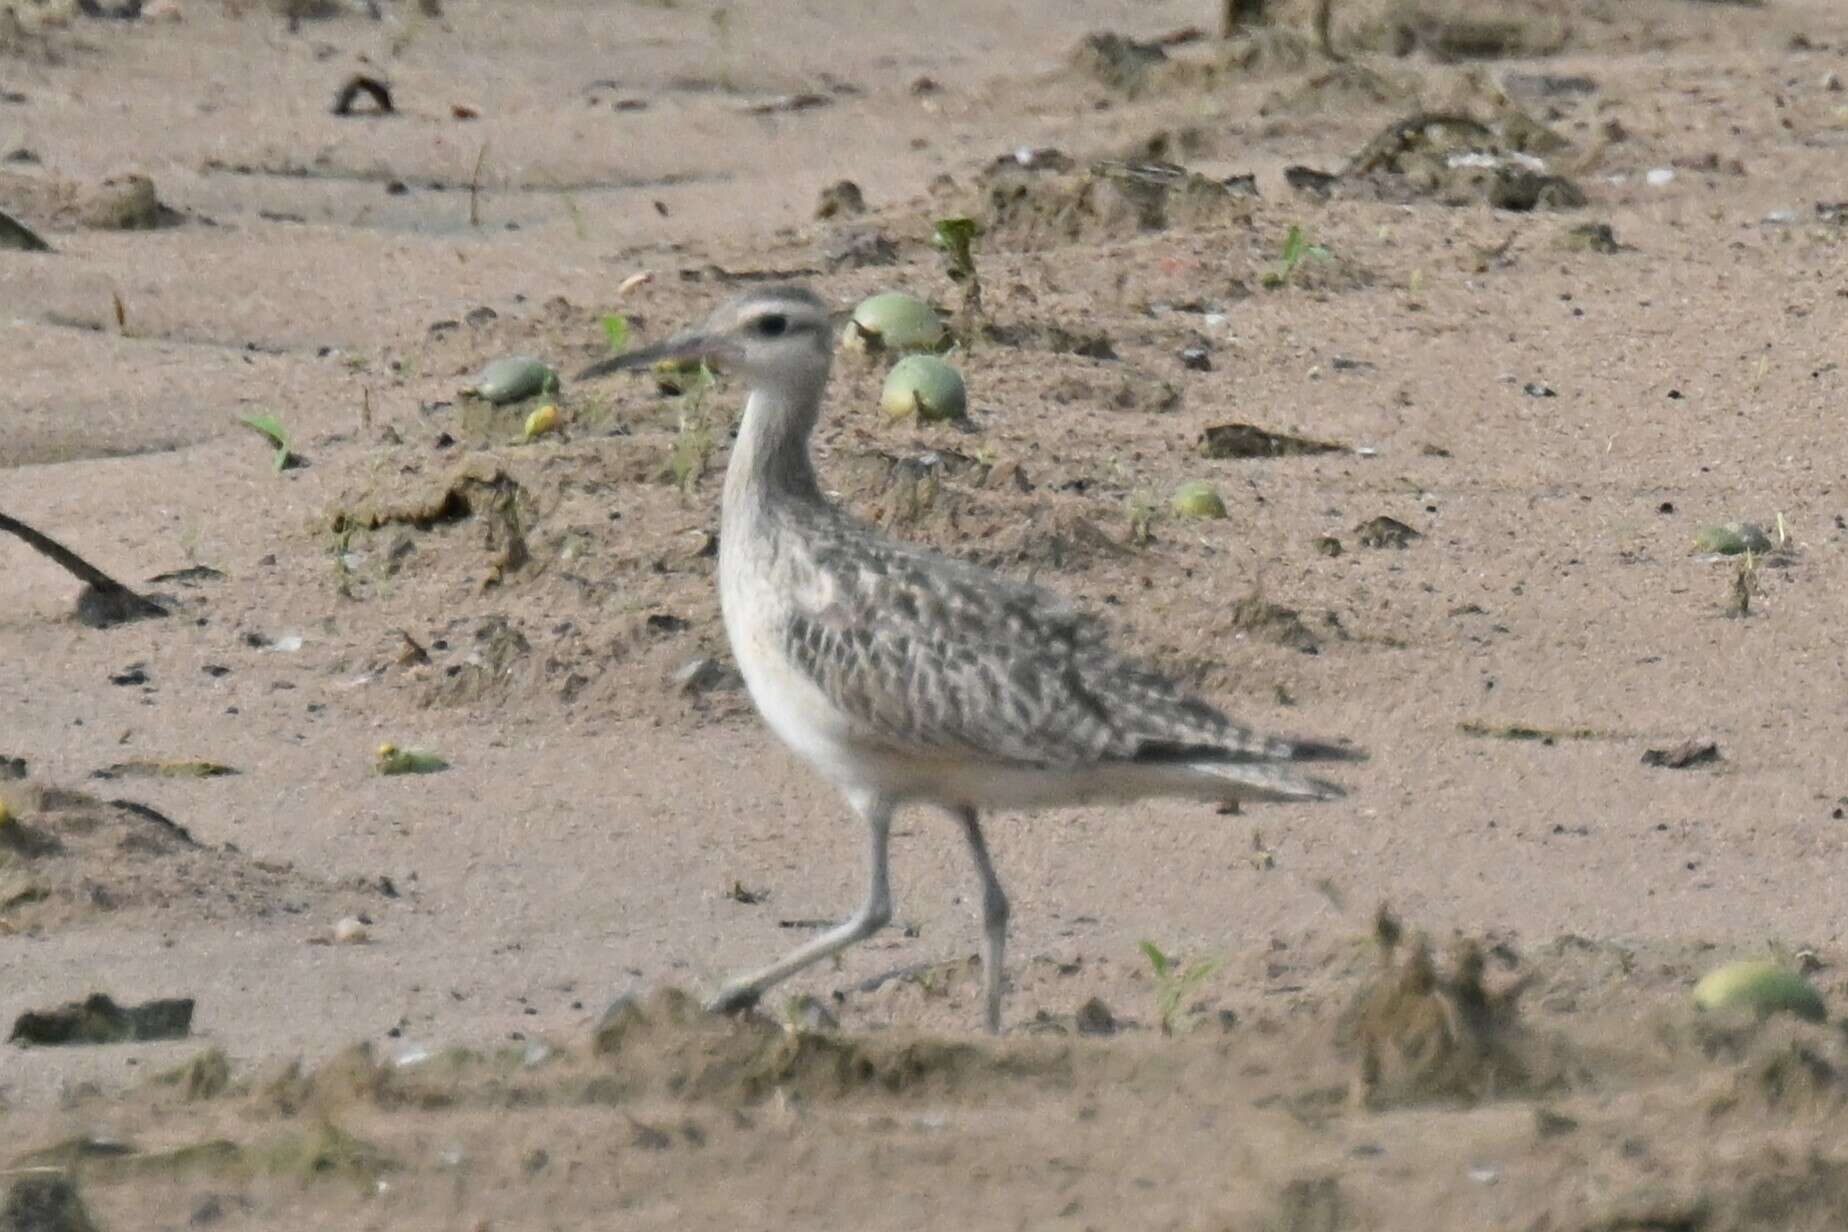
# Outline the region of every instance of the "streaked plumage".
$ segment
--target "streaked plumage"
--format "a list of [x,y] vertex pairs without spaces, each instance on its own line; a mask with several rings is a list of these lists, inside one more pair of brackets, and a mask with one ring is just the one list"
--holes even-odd
[[841,789],[872,830],[872,890],[860,914],[770,967],[728,982],[714,1000],[715,1008],[745,1007],[779,979],[876,931],[890,916],[885,842],[893,809],[911,801],[941,805],[961,823],[983,881],[987,1019],[997,1029],[1007,908],[976,820],[983,809],[1040,807],[1165,795],[1215,799],[1312,800],[1339,796],[1340,788],[1301,773],[1295,762],[1357,758],[1344,747],[1260,736],[1111,648],[1104,626],[1048,591],[885,536],[830,504],[817,484],[807,447],[828,375],[833,341],[825,304],[803,288],[774,288],[751,293],[721,307],[701,330],[588,370],[585,376],[669,357],[697,357],[743,375],[751,390],[726,477],[720,539],[720,591],[728,637],[752,698],[773,731]]

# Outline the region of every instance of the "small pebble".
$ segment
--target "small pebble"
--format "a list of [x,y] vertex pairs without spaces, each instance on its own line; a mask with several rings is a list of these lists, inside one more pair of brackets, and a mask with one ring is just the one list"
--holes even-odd
[[1646,175],[1646,182],[1653,187],[1663,187],[1672,183],[1675,178],[1675,171],[1670,168],[1660,167],[1649,170]]
[[368,928],[357,917],[344,917],[335,924],[333,931],[333,940],[338,944],[357,945],[366,943],[370,940]]

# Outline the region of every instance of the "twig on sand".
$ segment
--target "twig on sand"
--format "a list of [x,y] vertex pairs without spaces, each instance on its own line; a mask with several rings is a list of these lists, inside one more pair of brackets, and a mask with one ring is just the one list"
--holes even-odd
[[78,618],[85,624],[99,628],[138,619],[167,616],[166,609],[128,588],[41,532],[5,514],[0,514],[0,530],[12,533],[86,584],[78,602]]

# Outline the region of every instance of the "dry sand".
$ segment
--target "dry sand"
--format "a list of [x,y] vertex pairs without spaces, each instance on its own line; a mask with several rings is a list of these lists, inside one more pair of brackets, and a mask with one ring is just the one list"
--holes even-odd
[[[1172,44],[1160,64],[1074,53],[1097,30],[1145,40],[1219,19],[1206,3],[458,3],[287,25],[266,8],[183,0],[181,19],[0,25],[0,206],[40,229],[55,253],[0,252],[0,506],[170,607],[170,617],[94,630],[74,619],[79,584],[17,540],[0,538],[0,756],[25,759],[0,799],[63,850],[0,857],[0,1019],[86,996],[196,998],[192,1038],[174,1043],[0,1050],[0,1179],[16,1188],[70,1175],[99,1227],[645,1228],[1830,1229],[1848,1226],[1848,1048],[1839,1025],[1699,1019],[1690,984],[1720,960],[1782,954],[1842,1013],[1848,768],[1841,412],[1848,369],[1848,189],[1848,18],[1832,0],[1748,7],[1663,0],[1490,6],[1521,58],[1459,59],[1458,6],[1428,5],[1399,58],[1384,5],[1336,6],[1336,67],[1298,25]],[[758,276],[802,278],[840,304],[893,285],[957,306],[930,220],[963,211],[989,225],[977,254],[993,336],[960,358],[974,404],[968,429],[885,421],[874,370],[843,364],[818,443],[824,475],[851,507],[902,534],[1047,582],[1107,614],[1127,640],[1254,724],[1352,739],[1372,752],[1341,803],[1240,814],[1169,802],[992,821],[990,841],[1016,911],[1006,1038],[980,1036],[972,878],[953,826],[907,813],[895,849],[899,927],[790,985],[838,1014],[838,1034],[705,1020],[673,997],[773,955],[859,900],[858,825],[727,689],[710,551],[733,388],[708,400],[709,468],[679,491],[669,473],[687,404],[639,378],[564,388],[565,433],[514,444],[525,409],[488,416],[456,393],[488,358],[536,353],[570,373],[601,353],[603,312],[655,339]],[[1582,208],[1496,209],[1413,151],[1325,200],[1291,189],[1286,166],[1338,171],[1391,122],[1421,110],[1466,114],[1577,182]],[[1453,960],[1486,954],[1486,983],[1384,964],[1371,930],[1381,902]],[[1363,450],[1267,459],[1203,458],[1203,429],[1238,421]],[[105,178],[146,174],[176,225],[127,232],[83,225]],[[1783,518],[1789,539],[1750,573],[1694,550],[1701,526]],[[1171,1036],[1139,941],[1221,965],[1181,993]],[[1215,481],[1231,517],[1131,526],[1187,479]],[[388,79],[399,115],[333,117],[328,103],[355,71]],[[1090,163],[1158,154],[1208,178],[1175,187],[1090,174]],[[275,414],[308,465],[281,471],[238,415]],[[439,751],[442,774],[374,775],[380,742]],[[93,778],[116,763],[204,760],[234,776]],[[884,235],[896,264],[835,262],[851,227]],[[820,191],[849,177],[869,214],[815,221]],[[994,175],[996,158],[1048,145],[1075,165]],[[1325,249],[1267,288],[1292,224]],[[1365,546],[1359,526],[1385,515],[1420,533],[1403,548]],[[1719,760],[1668,770],[1644,752],[1713,740]],[[715,658],[719,688],[684,692],[671,678],[695,658]],[[325,944],[344,917],[366,919],[366,944]],[[1609,224],[1617,252],[1573,241],[1584,223]],[[599,1037],[604,1008],[624,992],[642,1000]],[[148,1081],[213,1049],[185,1082]],[[1511,102],[1565,147],[1509,122]],[[152,807],[191,838],[110,803]],[[1255,198],[1216,188],[1252,172]]]

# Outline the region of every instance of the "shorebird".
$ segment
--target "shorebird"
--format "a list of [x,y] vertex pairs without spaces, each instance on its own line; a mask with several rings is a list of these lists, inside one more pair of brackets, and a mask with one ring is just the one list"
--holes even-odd
[[714,1011],[748,1010],[772,985],[878,932],[892,917],[887,845],[894,812],[905,804],[930,804],[947,812],[960,828],[980,880],[986,1024],[999,1031],[1009,906],[981,829],[981,813],[1174,796],[1215,800],[1326,800],[1343,794],[1338,786],[1304,774],[1295,763],[1363,757],[1344,745],[1261,736],[1112,649],[1101,624],[1047,590],[883,535],[831,503],[818,482],[808,443],[820,413],[834,347],[828,304],[803,287],[758,289],[722,305],[698,328],[591,366],[579,380],[667,360],[700,361],[741,378],[749,391],[723,485],[718,577],[724,625],[736,663],[761,716],[778,737],[839,790],[870,831],[870,878],[865,900],[850,918],[766,967],[729,978],[707,1004]]

